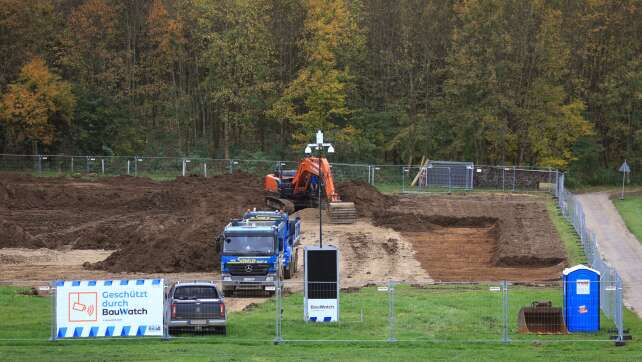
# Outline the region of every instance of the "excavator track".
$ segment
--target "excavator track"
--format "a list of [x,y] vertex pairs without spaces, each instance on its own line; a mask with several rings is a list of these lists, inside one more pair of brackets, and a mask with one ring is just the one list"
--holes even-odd
[[283,210],[288,213],[293,213],[295,210],[295,206],[293,202],[289,200],[272,196],[265,196],[266,206],[276,210]]
[[328,211],[331,223],[338,224],[352,224],[356,222],[357,216],[356,208],[354,202],[332,202],[328,204]]

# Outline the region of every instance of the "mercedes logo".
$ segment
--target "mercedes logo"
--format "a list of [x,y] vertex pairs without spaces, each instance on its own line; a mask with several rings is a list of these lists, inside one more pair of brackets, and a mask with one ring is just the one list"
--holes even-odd
[[245,272],[247,273],[251,273],[253,270],[253,266],[251,265],[246,265],[245,268]]

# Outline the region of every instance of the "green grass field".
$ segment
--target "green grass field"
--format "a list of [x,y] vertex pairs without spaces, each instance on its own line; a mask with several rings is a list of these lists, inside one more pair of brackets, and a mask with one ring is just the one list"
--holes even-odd
[[[2,360],[65,360],[221,360],[250,361],[277,360],[281,361],[312,360],[388,361],[407,360],[542,360],[642,360],[642,344],[635,340],[622,347],[615,347],[608,339],[607,329],[612,325],[603,318],[602,331],[598,335],[587,334],[556,336],[520,335],[515,332],[518,307],[539,299],[551,299],[557,306],[561,301],[560,287],[539,287],[512,286],[509,292],[511,343],[501,344],[501,294],[489,291],[488,286],[461,286],[430,286],[426,288],[398,286],[395,292],[396,325],[395,336],[401,341],[393,343],[382,341],[389,336],[387,293],[370,287],[354,292],[341,294],[341,323],[330,325],[305,324],[302,320],[302,297],[300,293],[289,294],[284,300],[283,336],[287,340],[303,340],[273,345],[275,308],[274,300],[259,305],[246,312],[229,313],[229,336],[178,337],[165,342],[159,339],[60,340],[48,343],[50,324],[50,306],[48,298],[18,294],[20,288],[0,287],[0,309],[2,316],[0,327],[0,354]],[[624,323],[636,339],[642,332],[642,322],[627,310]]]
[[549,216],[555,227],[565,247],[567,255],[567,260],[569,265],[583,264],[587,262],[581,244],[580,239],[570,222],[564,218],[559,209],[556,205],[556,201],[550,198],[548,198],[546,203]]
[[630,231],[635,235],[638,240],[642,243],[642,194],[637,196],[627,196],[624,200],[614,199],[614,203],[621,215]]

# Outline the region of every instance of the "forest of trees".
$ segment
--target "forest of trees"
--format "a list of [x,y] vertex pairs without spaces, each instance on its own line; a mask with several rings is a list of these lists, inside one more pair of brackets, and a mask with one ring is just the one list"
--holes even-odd
[[131,154],[144,155],[297,159],[317,129],[323,129],[337,150],[335,160],[355,162],[416,163],[423,157],[484,163],[550,166],[592,173],[599,169],[613,169],[626,157],[638,170],[642,162],[642,2],[634,0],[479,0],[99,0],[0,0],[0,153]]

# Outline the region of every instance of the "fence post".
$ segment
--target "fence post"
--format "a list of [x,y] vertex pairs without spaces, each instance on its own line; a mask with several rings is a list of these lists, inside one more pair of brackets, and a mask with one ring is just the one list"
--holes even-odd
[[282,306],[282,281],[277,278],[275,282],[275,286],[276,292],[275,291],[276,298],[275,303],[276,307],[275,326],[275,337],[273,343],[277,345],[283,343],[282,330],[282,315],[283,311]]
[[624,339],[623,313],[623,289],[622,282],[621,278],[616,276],[616,299],[615,314],[616,312],[615,320],[616,318],[617,338],[615,344],[617,346],[622,346],[625,344]]
[[101,159],[101,169],[103,176],[105,173],[105,164],[104,159]]
[[[163,335],[160,339],[166,341],[171,339],[171,336],[169,332],[169,322],[171,318],[170,314],[171,312],[171,308],[169,304],[169,298],[165,296],[164,303],[163,326]],[[167,296],[167,289],[170,285],[165,284],[165,279],[163,279],[163,283],[164,295]]]
[[42,172],[42,155],[38,155],[37,158],[37,165],[38,173],[41,174]]
[[448,191],[449,193],[452,192],[452,178],[451,169],[452,168],[448,167]]
[[75,173],[74,172],[74,158],[75,157],[71,156],[71,174]]
[[127,160],[127,175],[130,175],[130,165],[131,161],[129,160]]
[[369,181],[370,185],[374,185],[375,171],[375,167],[374,165],[370,165],[371,170],[370,175],[370,179]]
[[515,192],[516,186],[516,168],[517,167],[513,166],[513,178],[512,187],[512,191]]
[[203,169],[204,177],[207,177],[207,164],[205,160],[203,163]]
[[391,280],[388,283],[388,291],[389,313],[389,333],[388,337],[386,341],[389,342],[396,342],[397,340],[395,336],[396,330],[396,326],[395,303],[395,282]]
[[185,177],[186,175],[186,161],[184,158],[182,161],[182,176]]
[[510,343],[509,334],[509,320],[510,320],[509,316],[510,310],[509,312],[508,289],[508,283],[505,279],[502,283],[502,300],[503,320],[502,343]]
[[50,298],[52,298],[51,303],[51,323],[50,336],[49,341],[56,341],[57,337],[57,320],[56,316],[57,304],[56,306],[57,300],[57,290],[55,282],[49,282],[50,294]]
[[138,160],[138,156],[135,156],[134,161],[134,175],[137,176],[138,176],[137,167]]

